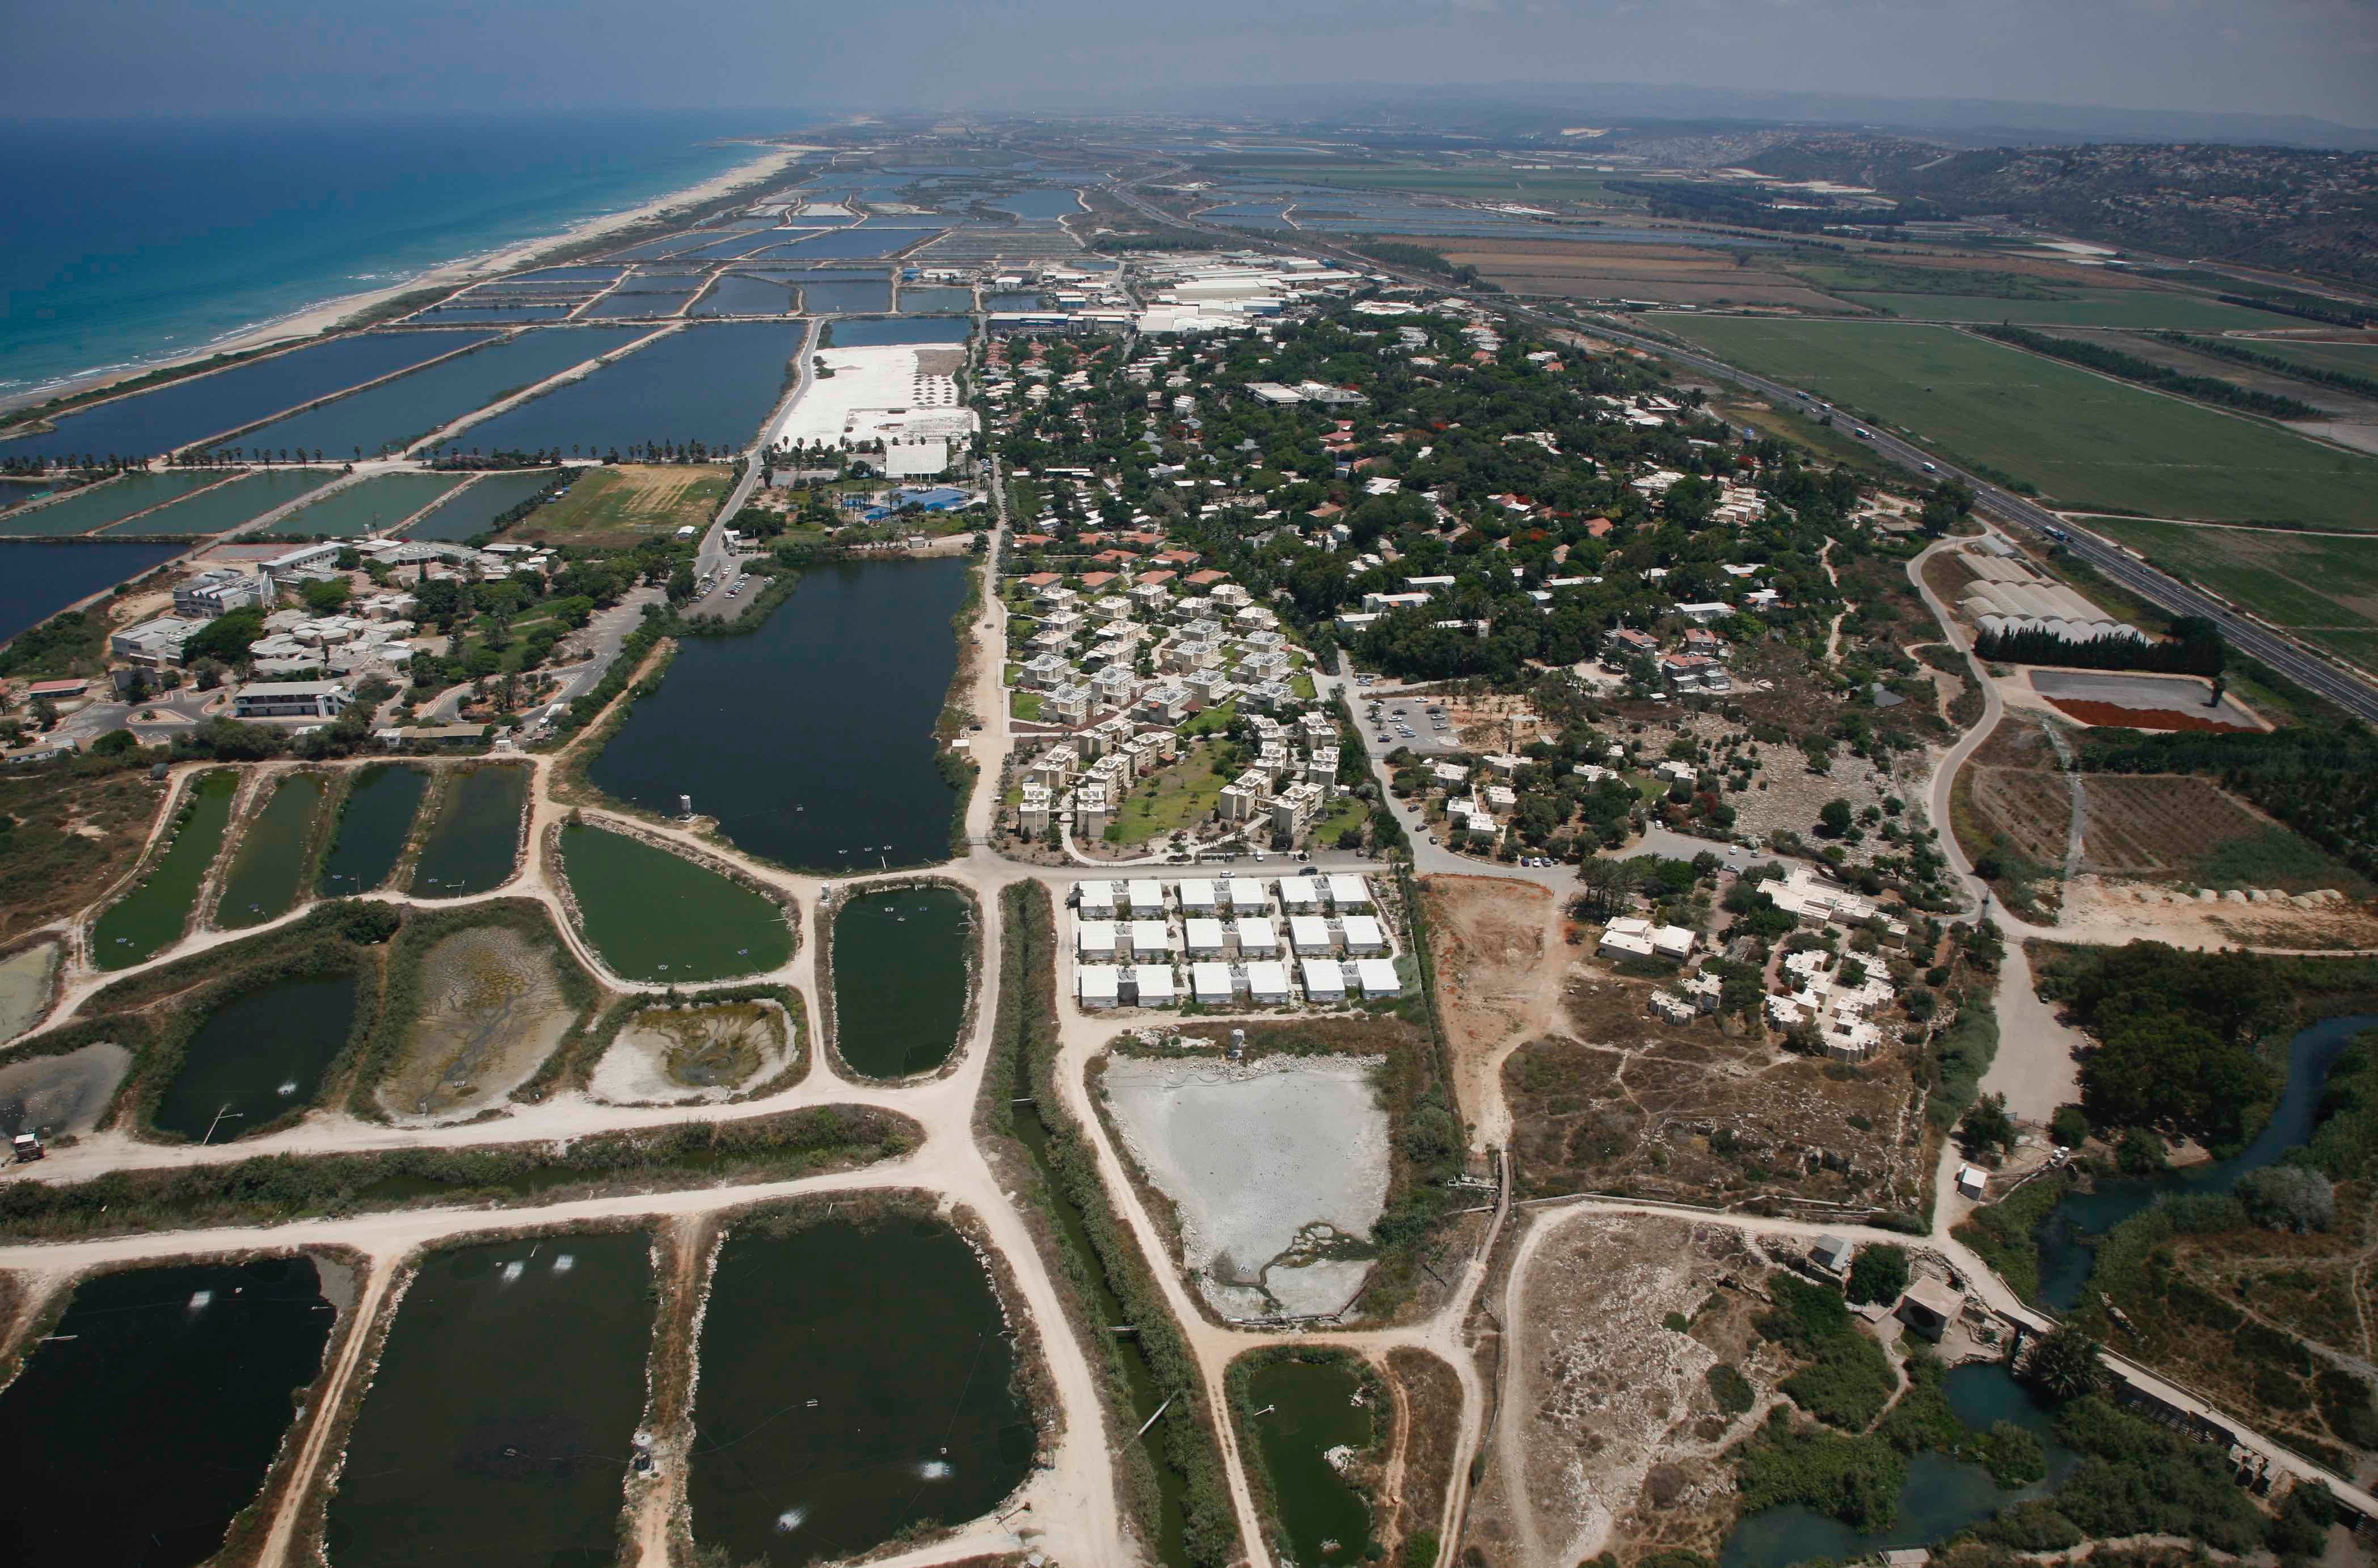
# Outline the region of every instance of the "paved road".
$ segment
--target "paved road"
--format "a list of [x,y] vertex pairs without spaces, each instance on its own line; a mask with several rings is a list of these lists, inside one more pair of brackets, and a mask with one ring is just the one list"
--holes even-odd
[[794,385],[763,422],[748,452],[744,475],[732,488],[700,543],[695,564],[696,576],[715,575],[713,589],[688,605],[686,614],[707,614],[731,621],[749,602],[748,598],[726,599],[724,591],[736,578],[736,559],[727,551],[724,537],[726,526],[746,505],[766,471],[760,456],[784,415],[806,394],[813,377],[813,345],[819,331],[815,320],[804,324],[802,340],[792,359],[797,373]]
[[[1880,428],[1868,428],[1868,441],[1880,455],[1922,478],[1957,478],[1974,489],[1977,512],[1988,520],[2049,537],[2060,534],[2071,552],[2114,583],[2175,614],[2199,616],[2215,622],[2236,648],[2367,721],[2378,722],[2378,687],[2244,615],[2224,601],[2154,567],[2039,505],[1953,465],[1929,451]],[[1784,405],[1819,401],[1796,388],[1747,372],[1699,351],[1634,332],[1597,316],[1586,330],[1748,388]],[[1325,251],[1365,271],[1391,273],[1417,285],[1443,289],[1445,280],[1387,268],[1374,259],[1341,249],[1312,232],[1299,232],[1297,248]],[[1127,206],[1171,224],[1203,229],[1243,247],[1260,243],[1259,235],[1172,216],[1118,184],[1110,187]],[[1577,332],[1579,322],[1502,300],[1492,300],[1492,308],[1547,328]]]

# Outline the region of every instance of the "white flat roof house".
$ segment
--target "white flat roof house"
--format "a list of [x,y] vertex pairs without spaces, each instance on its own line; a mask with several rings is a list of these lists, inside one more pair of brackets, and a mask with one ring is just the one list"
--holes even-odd
[[1219,958],[1224,953],[1224,927],[1219,920],[1207,917],[1193,917],[1184,922],[1187,950],[1192,959]]
[[1128,897],[1131,911],[1134,916],[1159,916],[1164,909],[1161,885],[1154,879],[1134,879],[1128,883]]
[[1077,997],[1082,1007],[1092,1010],[1113,1008],[1119,1003],[1121,970],[1112,965],[1083,965],[1077,969]]
[[234,717],[240,719],[283,717],[336,718],[350,702],[350,693],[342,683],[318,680],[314,681],[247,682],[234,697]]
[[1191,966],[1193,996],[1200,1005],[1227,1005],[1234,995],[1234,986],[1229,964],[1215,961],[1195,962]]
[[1135,920],[1130,923],[1132,953],[1135,957],[1168,956],[1171,950],[1169,935],[1165,923],[1159,920]]
[[1356,960],[1352,966],[1357,973],[1364,998],[1374,998],[1399,995],[1403,988],[1393,960],[1377,958],[1365,958]]
[[1240,917],[1234,923],[1234,936],[1242,958],[1267,957],[1276,954],[1279,947],[1279,938],[1273,923],[1268,917]]
[[1178,1000],[1174,975],[1170,964],[1143,964],[1133,965],[1131,971],[1137,994],[1138,1005],[1142,1007],[1167,1007],[1175,1005]]
[[1210,913],[1217,908],[1216,892],[1213,881],[1207,879],[1189,879],[1177,884],[1177,893],[1181,908],[1184,913]]
[[1234,879],[1222,884],[1222,891],[1226,894],[1228,905],[1233,914],[1242,916],[1268,914],[1270,907],[1269,898],[1259,882]]
[[1651,929],[1650,922],[1635,917],[1620,917],[1609,921],[1597,945],[1597,955],[1605,958],[1647,958],[1652,956],[1654,949],[1650,934]]
[[1328,892],[1333,906],[1340,914],[1351,910],[1368,909],[1372,902],[1365,879],[1359,874],[1333,874],[1327,877]]
[[1346,997],[1345,979],[1342,966],[1334,959],[1306,958],[1299,960],[1303,986],[1308,1000],[1315,1002],[1342,1002]]
[[1112,917],[1116,909],[1115,884],[1106,881],[1086,881],[1077,885],[1079,910],[1084,916]]
[[1077,923],[1077,953],[1083,959],[1110,959],[1115,956],[1117,936],[1115,922],[1101,920],[1085,920]]
[[1387,951],[1387,943],[1379,923],[1375,917],[1363,915],[1348,915],[1341,922],[1346,950],[1353,955],[1374,955]]
[[1292,946],[1298,956],[1329,954],[1335,949],[1326,921],[1316,915],[1291,915],[1289,919]]
[[1251,998],[1258,1004],[1278,1005],[1290,1001],[1290,983],[1287,965],[1275,960],[1260,960],[1248,963],[1245,967]]
[[1320,906],[1320,892],[1317,886],[1318,878],[1307,877],[1279,878],[1279,886],[1282,907],[1291,911],[1318,910]]

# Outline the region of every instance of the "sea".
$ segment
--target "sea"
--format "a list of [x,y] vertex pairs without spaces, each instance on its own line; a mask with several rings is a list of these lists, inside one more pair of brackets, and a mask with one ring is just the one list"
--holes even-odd
[[501,117],[0,122],[0,166],[18,171],[0,247],[0,400],[18,399],[56,382],[180,356],[338,297],[393,286],[451,260],[546,235],[703,182],[761,155],[763,149],[725,139],[780,134],[799,117],[743,112]]

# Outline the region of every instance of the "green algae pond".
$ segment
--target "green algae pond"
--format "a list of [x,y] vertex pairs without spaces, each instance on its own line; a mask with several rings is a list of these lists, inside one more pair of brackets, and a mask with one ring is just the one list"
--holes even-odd
[[394,1568],[436,1562],[546,1568],[596,1568],[615,1562],[631,1441],[646,1401],[644,1369],[654,1315],[648,1236],[642,1232],[556,1235],[443,1248],[426,1254],[402,1299],[351,1434],[324,1526],[328,1558],[341,1568]]
[[316,822],[330,791],[330,780],[323,774],[301,772],[283,778],[248,826],[233,858],[217,904],[215,923],[226,930],[266,923],[287,911],[298,896]]
[[228,824],[238,779],[236,769],[207,771],[188,790],[166,847],[145,869],[138,883],[98,919],[91,938],[93,961],[102,969],[123,968],[144,961],[179,938],[187,923],[201,886],[222,845]]
[[430,778],[425,769],[384,763],[357,770],[341,809],[336,833],[323,864],[316,890],[325,897],[338,897],[375,890],[389,879],[402,853]]
[[571,824],[561,832],[561,864],[588,941],[616,975],[637,981],[699,982],[773,971],[787,961],[793,950],[792,932],[782,911],[764,896],[702,864],[632,837],[582,824]]
[[363,994],[363,976],[348,973],[275,981],[229,1001],[208,1015],[190,1037],[150,1116],[151,1124],[162,1131],[201,1142],[222,1142],[247,1135],[289,1112],[311,1105],[319,1094],[324,1072],[350,1042]]
[[1015,1345],[979,1257],[950,1226],[931,1218],[894,1215],[861,1223],[835,1218],[785,1234],[767,1220],[738,1226],[720,1248],[701,1333],[700,1358],[711,1370],[698,1381],[687,1493],[695,1541],[735,1563],[763,1562],[780,1567],[857,1556],[913,1527],[957,1524],[991,1511],[1027,1478],[1039,1443],[1038,1426],[1017,1385]]
[[262,531],[263,537],[353,537],[383,532],[430,507],[463,484],[468,476],[445,473],[399,472],[375,475],[326,495],[275,522]]
[[897,1079],[939,1068],[955,1050],[964,1023],[973,951],[975,907],[971,899],[954,887],[926,886],[859,895],[843,903],[835,915],[832,957],[835,1048],[851,1070],[873,1078]]
[[0,1538],[8,1562],[28,1565],[138,1564],[145,1568],[183,1568],[210,1560],[222,1549],[231,1521],[258,1492],[305,1391],[317,1380],[336,1315],[313,1260],[301,1256],[127,1270],[89,1276],[75,1286],[66,1311],[0,1398],[0,1462],[11,1483],[0,1491]]
[[411,892],[421,898],[459,897],[490,890],[511,877],[518,857],[522,819],[525,809],[530,769],[524,766],[496,764],[471,768],[453,780],[431,826],[412,878]]
[[1364,1382],[1358,1370],[1344,1359],[1307,1360],[1285,1357],[1257,1364],[1247,1375],[1244,1417],[1268,1479],[1275,1523],[1291,1562],[1309,1564],[1364,1562],[1374,1540],[1371,1507],[1363,1492],[1340,1473],[1328,1456],[1340,1449],[1359,1455],[1373,1447],[1378,1436],[1374,1412],[1367,1403],[1356,1403]]

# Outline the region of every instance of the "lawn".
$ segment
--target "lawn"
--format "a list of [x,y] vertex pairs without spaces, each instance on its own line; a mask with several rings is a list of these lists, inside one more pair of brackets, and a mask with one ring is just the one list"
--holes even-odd
[[1018,720],[1034,721],[1039,720],[1044,694],[1032,691],[1015,691],[1011,694],[1011,717]]
[[1213,766],[1214,751],[1202,745],[1187,752],[1181,761],[1135,783],[1116,814],[1113,840],[1126,846],[1139,845],[1189,825],[1214,810],[1229,779]]
[[1884,314],[1914,320],[2126,328],[2167,328],[2214,331],[2234,328],[2274,328],[2284,324],[2286,319],[2191,294],[2143,289],[2083,289],[2061,298],[2018,298],[1950,294],[1840,291],[1840,297]]
[[2159,566],[2240,605],[2267,621],[2348,657],[2365,657],[2378,635],[2378,545],[2352,539],[2279,532],[2199,527],[2171,523],[2092,517],[2085,526],[2141,552]]
[[2028,481],[2060,507],[2223,521],[2290,521],[2318,526],[2378,530],[2378,461],[2322,447],[2283,430],[2196,406],[1940,326],[1663,315],[1660,324],[1743,368],[1800,385],[1867,418],[1918,432],[1949,453]]
[[730,485],[728,470],[714,465],[622,465],[591,468],[563,494],[516,526],[515,537],[526,541],[623,549],[649,537],[672,534],[680,525],[708,526]]
[[1234,715],[1236,698],[1232,697],[1218,706],[1204,709],[1185,722],[1181,728],[1180,734],[1184,741],[1225,730]]
[[1350,794],[1341,798],[1327,815],[1316,821],[1310,841],[1315,848],[1334,848],[1342,833],[1349,829],[1359,829],[1368,818],[1369,807],[1361,798]]

